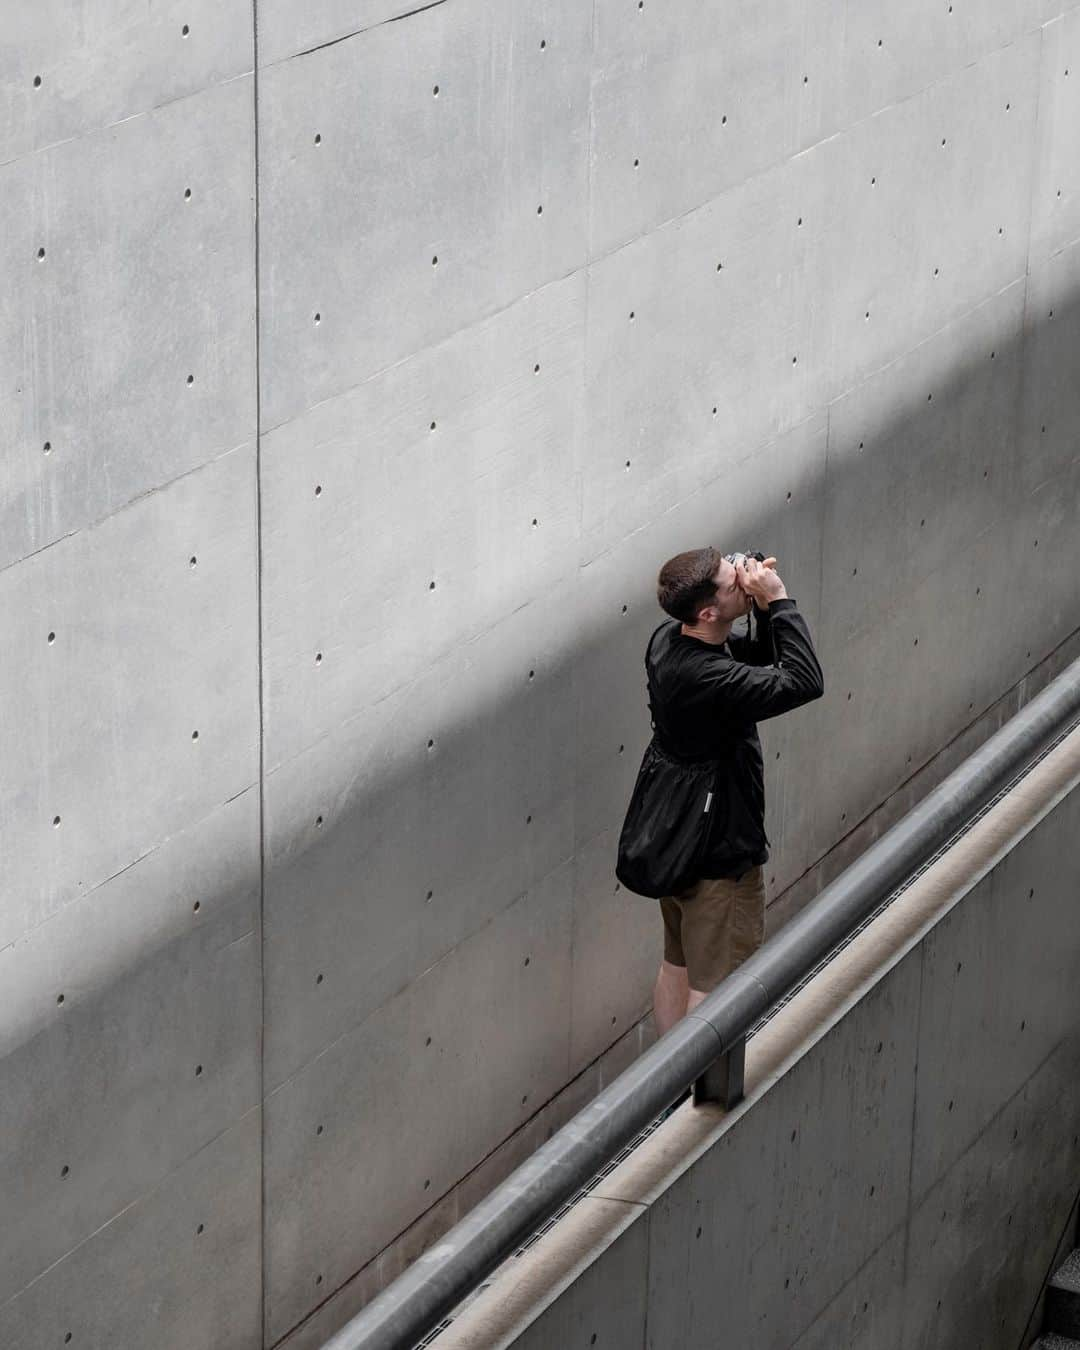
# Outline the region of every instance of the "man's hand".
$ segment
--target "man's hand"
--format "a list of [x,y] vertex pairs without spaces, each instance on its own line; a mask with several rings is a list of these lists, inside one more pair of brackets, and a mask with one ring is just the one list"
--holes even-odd
[[739,584],[747,594],[751,596],[760,609],[766,609],[772,600],[787,597],[786,587],[775,570],[776,558],[771,556],[760,563],[754,557],[748,557],[736,567]]

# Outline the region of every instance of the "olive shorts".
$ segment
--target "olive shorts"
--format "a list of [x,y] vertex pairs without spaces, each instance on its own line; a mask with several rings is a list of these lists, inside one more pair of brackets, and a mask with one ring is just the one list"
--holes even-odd
[[763,865],[757,865],[742,873],[739,878],[702,879],[675,895],[662,897],[660,903],[664,926],[664,960],[673,966],[686,966],[689,987],[700,992],[710,991],[755,950],[764,940],[765,892]]

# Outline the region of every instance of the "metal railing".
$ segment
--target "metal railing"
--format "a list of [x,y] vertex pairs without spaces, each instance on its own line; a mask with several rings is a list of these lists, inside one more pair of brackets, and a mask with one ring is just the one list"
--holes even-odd
[[323,1350],[409,1350],[644,1128],[693,1084],[695,1100],[720,1100],[731,1106],[741,1096],[746,1032],[870,916],[881,902],[1068,731],[1080,716],[1080,659],[1073,663],[740,966],[423,1255],[326,1343]]

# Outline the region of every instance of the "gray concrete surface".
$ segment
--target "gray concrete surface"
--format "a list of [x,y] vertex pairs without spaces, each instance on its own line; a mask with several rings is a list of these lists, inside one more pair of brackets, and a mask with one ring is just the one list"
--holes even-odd
[[649,728],[641,663],[660,562],[687,546],[768,546],[811,624],[826,670],[826,696],[805,713],[765,725],[773,920],[916,780],[958,735],[976,736],[1077,633],[1080,9],[1051,0],[909,7],[620,3],[338,0],[302,12],[280,0],[143,9],[44,0],[14,13],[0,41],[0,445],[0,606],[7,658],[0,666],[0,813],[0,1204],[0,1342],[26,1349],[76,1343],[236,1348],[274,1344],[340,1289],[377,1286],[428,1217],[588,1066],[636,1033],[660,947],[655,911],[613,881],[614,842]]

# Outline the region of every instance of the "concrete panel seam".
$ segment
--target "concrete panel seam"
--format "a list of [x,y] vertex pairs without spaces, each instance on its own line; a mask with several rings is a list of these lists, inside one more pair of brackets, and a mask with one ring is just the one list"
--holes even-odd
[[246,69],[212,84],[204,85],[199,89],[170,98],[111,122],[94,126],[82,132],[42,145],[35,146],[22,153],[0,162],[1,169],[38,155],[46,154],[54,149],[105,133],[136,119],[148,116],[160,110],[201,96],[211,90],[223,88],[236,81],[252,77],[254,70]]
[[431,3],[416,8],[405,13],[390,16],[373,24],[358,29],[305,50],[291,54],[267,65],[266,70],[284,63],[338,44],[351,38],[385,25],[418,14],[442,4],[446,0],[431,0]]
[[[1033,1068],[1031,1072],[1008,1098],[984,1122],[979,1131],[946,1169],[944,1175],[959,1165],[993,1127],[999,1119],[1027,1089],[1030,1082],[1040,1074],[1045,1067],[1068,1043],[1066,1037],[1058,1040]],[[918,1196],[909,1193],[908,1202],[908,1211],[909,1217],[917,1210],[928,1194],[940,1184],[941,1176],[930,1180]]]
[[147,1201],[160,1191],[173,1176],[214,1145],[227,1134],[241,1125],[254,1112],[261,1112],[261,1105],[257,1103],[225,1126],[192,1153],[181,1160],[150,1187],[125,1205],[82,1239],[40,1271],[19,1290],[0,1305],[0,1311],[12,1305],[41,1280],[65,1261],[133,1209]]
[[[56,911],[28,929],[18,937],[0,948],[0,952],[5,952],[24,942],[64,914],[70,906],[84,903],[97,892],[128,871],[152,856],[175,839],[177,834],[165,835],[144,852],[116,871],[63,904]],[[215,806],[212,811],[187,825],[178,833],[182,835],[196,831],[201,824],[223,807],[251,790],[258,783],[251,783],[221,803]]]
[[14,567],[71,539],[99,528],[131,508],[140,504],[155,494],[168,489],[235,453],[242,451],[251,443],[249,438],[209,456],[201,462],[168,479],[138,492],[113,510],[86,522],[78,527],[0,566],[0,575]]
[[[919,944],[919,987],[915,1028],[912,1097],[912,1104],[909,1133],[909,1154],[906,1187],[907,1196],[902,1227],[904,1234],[901,1263],[901,1286],[906,1287],[908,1275],[909,1253],[912,1228],[912,1183],[914,1163],[919,1077],[919,1049],[921,1042],[921,1028],[925,972],[925,944]],[[906,1333],[906,1299],[901,1303],[899,1344],[903,1346]]]
[[262,427],[261,379],[260,178],[258,22],[258,0],[252,0],[251,15],[253,71],[252,89],[253,111],[253,215],[254,248],[253,303],[255,387],[255,538],[256,664],[259,752],[258,771],[258,827],[259,873],[258,922],[259,933],[258,988],[259,1011],[258,1088],[260,1111],[258,1150],[258,1255],[259,1345],[266,1346],[268,1331],[267,1265],[267,1192],[266,1149],[265,1073],[267,1044],[265,1000],[266,968],[265,920],[266,898],[266,808],[265,731],[263,582],[262,468],[261,459]]

